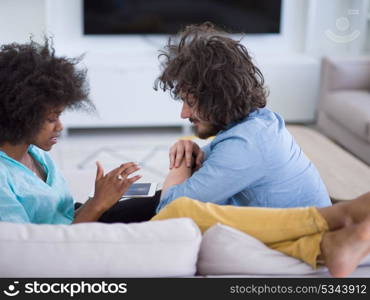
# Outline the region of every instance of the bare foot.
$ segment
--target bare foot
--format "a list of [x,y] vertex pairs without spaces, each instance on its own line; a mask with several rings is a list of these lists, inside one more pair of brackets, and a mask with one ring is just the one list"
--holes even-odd
[[319,212],[327,222],[330,230],[337,230],[349,226],[353,224],[360,223],[366,219],[370,214],[370,192],[360,196],[357,198],[350,201],[345,201],[341,203],[332,206],[320,208],[318,210]]
[[322,256],[329,271],[333,277],[343,277],[347,276],[353,272],[364,257],[370,253],[370,216],[359,224],[353,224],[336,231],[327,232],[324,236],[321,244]]
[[366,219],[370,214],[370,193],[366,193],[351,201],[347,202],[345,206],[343,206],[345,215],[349,215],[351,219],[352,223],[359,223]]

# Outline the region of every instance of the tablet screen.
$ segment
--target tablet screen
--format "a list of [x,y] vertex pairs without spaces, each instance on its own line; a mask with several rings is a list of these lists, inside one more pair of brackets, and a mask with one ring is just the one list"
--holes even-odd
[[135,183],[137,184],[132,184],[124,195],[127,196],[133,196],[144,195],[148,195],[150,190],[151,184],[149,183]]

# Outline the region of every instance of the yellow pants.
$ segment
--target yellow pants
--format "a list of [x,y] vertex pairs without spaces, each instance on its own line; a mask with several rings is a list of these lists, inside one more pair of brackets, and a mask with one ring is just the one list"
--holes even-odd
[[175,200],[164,208],[155,216],[150,220],[160,220],[173,218],[186,217],[193,219],[200,229],[203,232],[215,224],[218,223],[224,224],[244,232],[263,242],[269,247],[288,255],[302,260],[309,264],[315,269],[317,265],[317,258],[320,253],[320,245],[323,234],[328,230],[328,224],[315,207],[299,208],[290,208],[286,209],[251,207],[242,207],[219,205],[197,201],[186,197],[182,197]]

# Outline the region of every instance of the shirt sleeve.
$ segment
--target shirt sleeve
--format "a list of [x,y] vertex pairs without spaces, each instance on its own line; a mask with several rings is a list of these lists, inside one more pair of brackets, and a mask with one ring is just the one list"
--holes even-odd
[[162,197],[156,212],[172,201],[182,196],[184,196],[204,202],[212,202],[218,204],[225,204],[226,200],[250,186],[265,174],[262,162],[263,159],[258,147],[255,143],[251,143],[244,139],[237,137],[230,137],[214,145],[207,158],[203,163],[203,166],[190,177],[182,183],[170,187]]
[[12,189],[6,178],[3,174],[0,174],[0,221],[4,222],[25,223],[31,223],[27,213],[22,205],[17,199],[15,195],[12,191]]
[[201,149],[204,153],[204,159],[203,161],[207,160],[207,158],[208,158],[211,151],[211,143],[208,143],[208,144],[202,147]]

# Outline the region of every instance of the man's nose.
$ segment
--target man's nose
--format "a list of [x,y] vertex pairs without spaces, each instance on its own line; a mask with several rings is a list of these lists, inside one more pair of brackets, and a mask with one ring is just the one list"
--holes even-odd
[[182,107],[181,114],[181,118],[183,119],[187,119],[191,117],[191,110],[189,106],[189,105],[184,102]]

